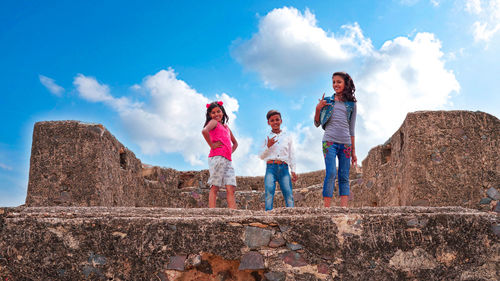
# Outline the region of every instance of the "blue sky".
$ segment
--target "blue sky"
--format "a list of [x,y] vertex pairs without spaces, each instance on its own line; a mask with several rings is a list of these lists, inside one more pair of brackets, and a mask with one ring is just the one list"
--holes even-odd
[[418,110],[478,110],[500,116],[498,86],[500,67],[500,0],[306,1],[102,1],[8,1],[0,2],[0,112],[3,123],[0,130],[0,206],[16,206],[24,203],[27,188],[32,132],[34,122],[50,120],[77,120],[102,124],[145,163],[183,170],[207,169],[208,148],[201,135],[206,102],[223,99],[230,116],[230,126],[240,145],[234,156],[234,166],[238,175],[263,175],[264,165],[257,155],[268,128],[264,114],[270,109],[279,109],[283,115],[283,127],[294,136],[298,172],[324,169],[320,146],[322,131],[312,125],[312,114],[318,99],[324,93],[332,95],[330,73],[340,70],[350,72],[357,87],[358,113],[356,144],[359,163],[366,156],[369,149],[387,140],[401,124],[407,112]]

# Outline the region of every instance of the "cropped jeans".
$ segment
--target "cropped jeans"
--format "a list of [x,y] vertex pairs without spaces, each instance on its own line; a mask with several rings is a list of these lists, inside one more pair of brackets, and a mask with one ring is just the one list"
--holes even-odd
[[323,141],[323,153],[325,161],[326,173],[323,185],[323,197],[333,197],[333,194],[336,176],[337,176],[336,159],[337,157],[339,162],[338,173],[339,196],[350,196],[349,181],[349,175],[351,155],[351,145],[347,144],[342,144],[330,142]]
[[264,177],[265,191],[265,210],[268,211],[273,209],[273,204],[275,192],[276,185],[276,181],[278,181],[283,195],[286,207],[294,207],[294,201],[293,197],[291,177],[290,177],[288,164],[267,164],[265,178]]

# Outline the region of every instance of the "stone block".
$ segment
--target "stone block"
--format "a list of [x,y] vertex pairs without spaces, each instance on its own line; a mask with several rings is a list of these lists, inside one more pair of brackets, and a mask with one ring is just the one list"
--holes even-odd
[[181,255],[179,256],[174,256],[170,257],[169,262],[166,267],[166,269],[171,270],[173,270],[184,271],[185,267],[185,263],[187,256],[185,255]]
[[241,270],[254,270],[265,269],[264,260],[263,256],[259,253],[255,251],[251,251],[246,253],[241,257],[241,261],[240,265],[238,269]]
[[269,243],[271,238],[272,232],[271,230],[261,228],[257,227],[246,227],[245,232],[245,244],[251,249],[256,249],[263,246],[267,246]]

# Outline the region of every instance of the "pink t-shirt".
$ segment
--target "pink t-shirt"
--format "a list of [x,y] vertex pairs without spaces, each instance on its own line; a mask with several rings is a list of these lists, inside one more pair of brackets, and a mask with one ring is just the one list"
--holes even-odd
[[210,137],[212,142],[220,141],[223,145],[215,149],[210,149],[209,157],[218,156],[222,156],[226,158],[231,161],[232,146],[229,128],[225,125],[222,125],[219,121],[216,127],[209,132]]

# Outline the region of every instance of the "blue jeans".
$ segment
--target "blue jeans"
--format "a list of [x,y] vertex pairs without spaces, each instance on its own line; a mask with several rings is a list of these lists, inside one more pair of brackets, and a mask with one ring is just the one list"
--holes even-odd
[[336,164],[336,157],[339,161],[338,174],[339,192],[340,196],[349,196],[350,192],[349,187],[349,175],[351,155],[351,145],[347,144],[342,144],[323,141],[323,154],[325,159],[326,173],[323,186],[323,197],[333,197],[334,186],[337,173]]
[[273,203],[276,185],[276,181],[278,181],[283,195],[286,207],[294,207],[294,203],[291,178],[289,173],[289,169],[287,164],[267,164],[265,178],[264,176],[265,192],[265,210],[267,211],[273,209]]

